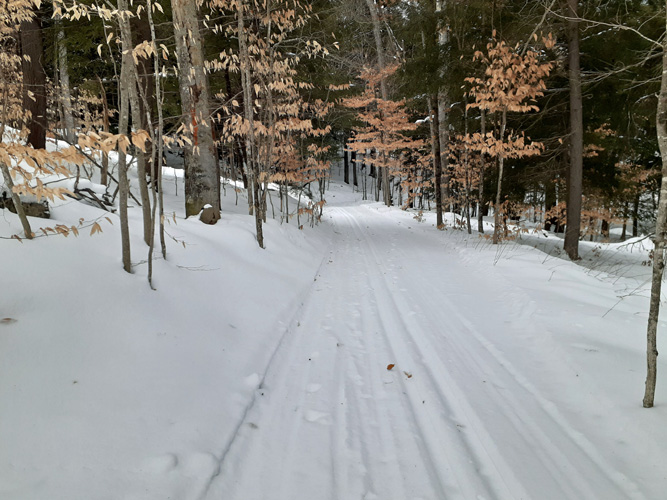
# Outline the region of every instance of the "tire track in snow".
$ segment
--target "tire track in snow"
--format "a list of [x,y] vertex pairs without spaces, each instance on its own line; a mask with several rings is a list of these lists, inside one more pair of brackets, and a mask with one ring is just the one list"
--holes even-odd
[[[226,499],[291,499],[305,497],[304,491],[298,487],[300,478],[294,476],[303,466],[319,465],[318,494],[311,494],[311,498],[332,498],[337,489],[344,489],[347,479],[345,458],[348,438],[346,431],[348,426],[339,405],[326,407],[308,404],[308,399],[327,392],[326,383],[322,383],[322,388],[309,395],[307,390],[314,377],[313,373],[322,360],[313,356],[307,361],[309,354],[319,354],[324,346],[340,351],[326,357],[330,373],[336,374],[339,381],[344,371],[341,360],[343,351],[334,346],[334,337],[328,332],[327,317],[319,304],[319,296],[328,290],[327,276],[331,274],[327,266],[323,266],[295,323],[276,354],[266,377],[268,396],[258,403],[248,415],[246,422],[257,423],[255,432],[244,430],[237,438],[227,460],[228,464],[207,493],[206,498],[220,498],[219,492]],[[334,382],[329,395],[336,400],[341,397],[340,382]],[[325,430],[316,434],[316,439],[306,438],[308,427],[314,428],[318,426]],[[311,464],[303,460],[303,448],[310,440],[313,448],[308,451]],[[349,498],[341,491],[338,498]],[[333,253],[324,260],[330,262]],[[323,409],[336,410],[327,413]],[[335,489],[332,483],[338,479]],[[327,479],[321,474],[326,471]],[[331,433],[326,427],[332,427]]]
[[[412,414],[416,423],[415,430],[420,435],[425,457],[430,463],[435,465],[434,479],[439,483],[441,492],[437,498],[453,498],[457,497],[466,499],[507,498],[528,498],[522,490],[518,496],[511,496],[507,490],[498,495],[494,487],[480,473],[484,462],[491,462],[494,468],[497,461],[490,458],[485,450],[481,453],[474,450],[474,444],[469,443],[457,428],[453,433],[449,430],[454,424],[449,421],[438,427],[434,421],[436,417],[429,411],[422,410],[415,399],[409,387],[405,387]],[[411,349],[401,336],[400,330],[410,335],[412,342],[416,342],[414,336],[410,334],[410,328],[402,315],[394,312],[391,319],[402,327],[397,334],[387,320],[384,335],[388,345],[392,346],[396,360],[402,365],[402,361]],[[418,387],[417,393],[421,399],[426,391],[439,394],[440,407],[450,417],[455,411],[445,394],[439,389],[439,385],[446,383],[447,376],[440,380],[430,377],[431,387],[427,387],[418,379],[413,378],[423,357],[422,353],[407,359],[405,363],[415,367],[411,384]],[[378,253],[371,238],[366,234],[356,218],[347,212],[342,212],[352,225],[355,232],[373,257],[376,265],[381,268],[383,259]],[[389,288],[385,272],[378,272],[379,283],[375,283],[376,292],[383,294],[386,303],[391,303],[393,307],[386,307],[387,311],[399,311],[399,306],[393,295],[388,292]],[[451,478],[444,477],[445,471],[453,475],[453,479],[459,490],[458,494],[453,491],[446,493],[448,481],[451,485]],[[433,443],[440,443],[444,438],[450,448],[443,453],[433,449]],[[471,468],[469,461],[461,458],[466,457],[476,459]],[[451,391],[452,395],[457,394],[460,403],[460,391]],[[369,267],[373,265],[373,261],[366,257]],[[448,453],[456,456],[448,458]],[[408,385],[400,378],[403,385]],[[394,335],[388,335],[393,330]]]
[[[369,485],[368,493],[374,498],[410,498],[404,481],[399,480],[404,476],[400,461],[401,452],[406,452],[403,443],[398,442],[389,420],[392,413],[396,411],[396,405],[388,404],[390,396],[385,386],[386,382],[382,376],[391,357],[385,346],[378,346],[375,337],[379,325],[377,315],[370,313],[377,304],[373,302],[374,297],[365,306],[365,312],[362,316],[361,329],[354,335],[362,348],[355,353],[363,352],[364,356],[357,361],[356,371],[361,374],[361,384],[354,389],[356,407],[364,409],[358,413],[358,421],[362,427],[362,438],[367,449],[364,465]],[[371,292],[372,288],[368,286],[366,274],[362,272],[364,279],[360,284],[361,288]],[[361,390],[369,391],[366,397]],[[366,422],[371,417],[369,426]]]
[[[428,305],[428,310],[438,317],[440,325],[449,323],[448,330],[449,334],[438,340],[445,340],[449,350],[456,350],[459,359],[467,360],[458,366],[467,369],[466,379],[471,380],[482,373],[489,380],[505,372],[505,379],[512,381],[514,386],[500,394],[497,390],[484,392],[492,397],[497,408],[504,410],[500,413],[508,419],[515,430],[516,437],[521,439],[526,433],[543,448],[534,449],[544,467],[545,476],[552,476],[555,482],[551,490],[544,490],[544,481],[539,485],[542,489],[540,498],[619,498],[644,498],[636,484],[621,472],[613,469],[585,436],[571,427],[553,403],[546,400],[538,391],[458,310],[450,298],[442,293],[437,302],[432,294],[421,292],[422,288],[413,284],[410,295],[399,292],[402,300],[397,299],[395,294],[388,292],[387,296],[401,312],[398,316],[404,318],[411,312],[405,303]],[[420,326],[418,330],[419,335],[410,334],[425,360],[431,360],[425,364],[435,384],[453,377],[451,372],[444,368],[444,360],[433,353],[438,352],[426,337],[433,337],[434,324]],[[519,411],[523,407],[516,395],[526,393],[537,402],[540,423],[536,420],[537,415]],[[470,405],[464,404],[465,417],[477,422],[475,427],[483,426]],[[548,426],[558,429],[562,438],[556,443],[543,430]],[[457,334],[451,325],[452,315],[458,322],[458,327],[467,335]],[[379,255],[373,241],[368,238],[368,246],[380,263]],[[535,498],[536,492],[529,496],[513,492],[512,498]],[[443,304],[447,307],[448,315],[438,313]],[[402,262],[407,262],[408,256],[401,252]],[[478,359],[486,350],[487,355],[483,362]],[[469,338],[479,347],[472,350]],[[465,401],[464,393],[460,391],[459,401]],[[387,290],[392,288],[391,283],[385,278]],[[405,323],[406,330],[411,333],[414,329]],[[454,388],[445,382],[450,392]],[[507,476],[507,463],[503,475]],[[529,450],[532,443],[526,440]],[[554,492],[561,488],[561,493]]]
[[[423,401],[424,387],[420,392],[419,397],[415,397],[411,388],[422,383],[413,381],[406,383],[399,369],[394,382],[400,385],[395,402],[387,409],[387,413],[398,405],[401,409],[400,420],[406,420],[410,423],[412,454],[419,456],[420,466],[427,472],[432,492],[426,497],[435,499],[446,498],[481,499],[493,498],[494,495],[479,475],[477,465],[469,463],[470,451],[459,431],[451,422],[444,422],[430,410],[426,410],[418,401]],[[396,340],[406,328],[396,330],[396,325],[402,324],[402,319],[386,305],[392,301],[383,295],[386,284],[373,277],[381,275],[380,266],[381,259],[369,246],[369,236],[365,234],[359,223],[344,210],[338,210],[337,214],[345,219],[363,248],[357,253],[365,263],[367,288],[374,291],[375,302],[383,304],[381,313],[377,307],[368,309],[368,315],[373,317],[381,333],[382,343],[376,346],[373,351],[389,351],[390,356],[385,359],[397,362],[399,367],[411,364],[402,362],[407,351],[404,345]],[[444,440],[447,444],[447,450],[443,453],[433,448],[442,446]],[[390,493],[388,498],[405,498],[405,496]],[[383,319],[384,314],[392,316],[388,319]],[[403,464],[402,470],[407,472],[408,468]],[[392,418],[386,418],[387,423],[392,423]],[[403,442],[401,450],[409,443]],[[448,408],[444,408],[445,414],[450,412]],[[374,261],[368,257],[373,253]],[[437,408],[436,413],[440,412],[443,408]]]
[[[332,261],[341,261],[339,266],[325,266],[302,310],[300,327],[283,342],[266,377],[267,396],[258,401],[246,420],[255,423],[258,428],[251,431],[244,427],[227,457],[227,465],[213,483],[205,498],[292,500],[297,498],[380,499],[434,499],[448,498],[438,484],[431,458],[423,453],[423,443],[415,437],[413,416],[392,376],[387,374],[386,365],[394,358],[381,333],[377,297],[363,264],[352,266],[358,281],[341,280],[340,272],[347,269],[347,263],[358,261],[359,243],[347,232],[334,247]],[[344,317],[349,313],[351,299],[358,304],[359,317],[347,322],[348,327],[331,334],[328,316]],[[321,351],[322,357],[304,368],[303,354],[314,350]],[[328,426],[306,421],[313,411],[322,412]],[[320,382],[323,387],[309,398],[304,389],[314,382]],[[344,289],[333,289],[342,284]]]

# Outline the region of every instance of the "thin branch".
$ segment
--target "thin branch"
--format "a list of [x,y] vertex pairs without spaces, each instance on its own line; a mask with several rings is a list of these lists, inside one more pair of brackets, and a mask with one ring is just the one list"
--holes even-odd
[[552,0],[551,4],[546,8],[540,21],[535,27],[533,31],[528,38],[521,52],[521,56],[525,56],[529,46],[531,40],[537,33],[537,32],[542,26],[545,22],[549,12],[552,12],[552,9],[555,4],[557,0]]
[[557,17],[564,20],[582,22],[592,26],[603,26],[634,33],[651,44],[662,48],[662,42],[663,34],[657,41],[645,35],[635,28],[621,24],[602,22],[604,21],[597,21],[583,18],[578,16],[575,18],[561,14],[549,7],[547,10]]

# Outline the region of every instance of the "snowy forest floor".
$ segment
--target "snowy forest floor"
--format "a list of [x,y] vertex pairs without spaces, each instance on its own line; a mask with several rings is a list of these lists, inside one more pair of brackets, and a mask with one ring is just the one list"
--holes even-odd
[[[141,241],[140,210],[132,209],[134,275],[121,271],[119,225],[103,222],[103,233],[90,237],[43,237],[31,242],[3,241],[0,341],[0,497],[4,500],[213,500],[290,500],[591,499],[662,498],[667,484],[667,365],[660,360],[656,408],[642,409],[647,293],[646,243],[585,245],[584,266],[558,258],[554,236],[528,235],[500,247],[458,230],[436,231],[432,213],[419,223],[411,213],[360,200],[350,187],[332,181],[322,223],[314,229],[268,220],[265,251],[257,248],[245,200],[230,190],[223,200],[223,219],[211,227],[178,216],[183,201],[166,182],[167,206],[177,214],[171,225],[167,261],[157,261],[154,292],[146,284],[146,248]],[[52,208],[54,221],[70,224],[103,216],[101,210],[69,200]],[[21,232],[18,220],[6,210],[0,214],[0,237]]]

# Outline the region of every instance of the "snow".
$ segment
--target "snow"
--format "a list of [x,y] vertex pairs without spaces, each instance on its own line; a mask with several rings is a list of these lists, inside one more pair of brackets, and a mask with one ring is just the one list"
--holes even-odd
[[[332,181],[321,225],[303,230],[270,218],[265,228],[266,250],[258,249],[243,193],[224,196],[222,218],[214,227],[182,217],[182,171],[165,169],[169,258],[155,261],[155,292],[148,287],[140,208],[131,208],[133,275],[122,272],[117,216],[72,200],[58,201],[52,208],[53,221],[31,220],[35,227],[99,220],[104,232],[91,237],[51,236],[23,242],[3,239],[0,339],[0,497],[4,500],[113,500],[216,499],[234,500],[387,499],[661,499],[667,486],[666,367],[660,358],[656,408],[641,409],[643,390],[650,242],[644,238],[622,244],[583,243],[584,261],[572,264],[557,251],[560,239],[552,234],[529,234],[495,248],[485,239],[451,228],[437,232],[433,213],[425,213],[421,223],[411,213],[361,200],[351,187]],[[5,209],[0,217],[0,237],[21,233],[17,217]]]

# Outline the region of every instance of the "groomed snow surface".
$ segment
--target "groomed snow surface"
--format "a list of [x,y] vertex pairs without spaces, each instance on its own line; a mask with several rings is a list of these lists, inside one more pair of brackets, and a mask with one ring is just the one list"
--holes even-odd
[[[182,180],[170,169],[165,184],[168,212],[177,214],[168,226],[168,259],[155,262],[155,292],[145,282],[147,250],[141,239],[140,209],[131,209],[133,275],[122,272],[117,216],[110,215],[113,225],[101,218],[102,234],[41,237],[32,242],[1,239],[0,352],[0,500],[222,500],[661,499],[667,490],[667,368],[660,358],[656,408],[641,409],[645,371],[645,330],[648,306],[648,242],[602,245],[584,244],[585,262],[576,265],[555,255],[554,235],[533,235],[495,247],[485,240],[452,228],[437,232],[432,213],[417,221],[414,213],[363,201],[350,187],[332,181],[322,223],[314,228],[268,220],[265,251],[257,248],[244,194],[227,187],[222,220],[212,227],[182,216]],[[32,219],[33,227],[93,220],[105,215],[101,210],[72,200],[55,204],[51,221]],[[0,213],[0,237],[21,233],[17,218],[6,210]]]

